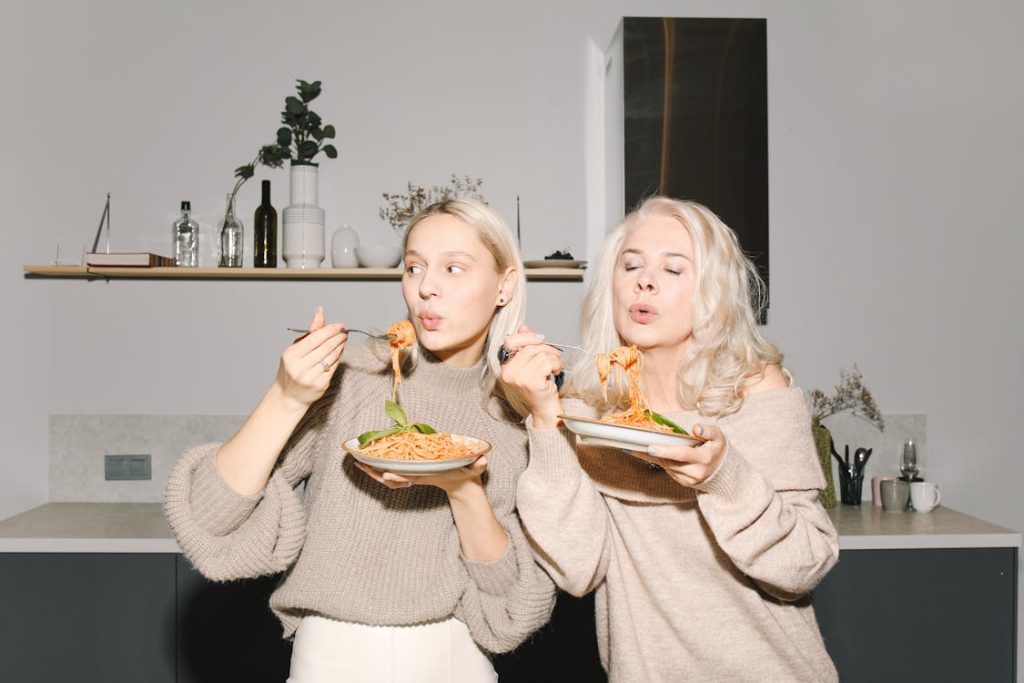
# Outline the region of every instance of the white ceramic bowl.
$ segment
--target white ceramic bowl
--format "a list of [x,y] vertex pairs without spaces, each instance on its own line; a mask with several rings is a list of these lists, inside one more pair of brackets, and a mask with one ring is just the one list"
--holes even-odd
[[361,267],[368,267],[385,268],[397,266],[401,260],[402,256],[402,251],[401,246],[373,245],[367,246],[358,246],[355,250],[357,258]]

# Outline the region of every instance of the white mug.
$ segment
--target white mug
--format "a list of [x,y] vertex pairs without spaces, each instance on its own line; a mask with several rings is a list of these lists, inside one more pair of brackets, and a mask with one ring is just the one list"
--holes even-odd
[[911,485],[911,501],[915,511],[920,512],[929,512],[941,503],[941,494],[935,483],[929,482],[913,482]]

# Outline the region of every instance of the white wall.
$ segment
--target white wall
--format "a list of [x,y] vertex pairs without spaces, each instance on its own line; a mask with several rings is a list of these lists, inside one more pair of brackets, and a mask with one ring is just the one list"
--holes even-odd
[[[7,443],[0,455],[0,518],[45,500],[47,418],[50,413],[246,413],[272,376],[285,325],[302,324],[315,304],[354,324],[382,325],[402,312],[396,283],[59,282],[22,279],[20,264],[51,260],[57,239],[73,253],[93,234],[105,192],[112,192],[115,247],[165,251],[179,200],[189,198],[206,226],[214,223],[233,171],[274,135],[279,109],[296,76],[325,82],[316,110],[338,127],[341,158],[321,166],[321,196],[330,227],[352,222],[365,240],[393,238],[376,216],[381,191],[402,189],[406,180],[435,183],[453,172],[483,176],[491,203],[513,223],[516,193],[522,196],[523,251],[528,258],[565,246],[585,252],[584,84],[588,41],[606,45],[622,15],[763,16],[768,18],[772,306],[767,334],[781,345],[803,386],[829,388],[842,368],[857,361],[884,412],[928,413],[929,476],[942,484],[948,505],[1018,529],[1024,528],[1019,447],[1023,277],[1016,261],[1024,250],[1020,197],[1024,181],[1024,88],[1018,72],[1024,61],[1024,4],[1010,0],[913,0],[857,2],[768,1],[436,2],[156,3],[97,1],[79,5],[8,0],[0,8],[0,139],[4,151],[0,182],[7,248],[0,251],[6,371],[1,420]],[[555,336],[572,338],[580,285],[533,284],[531,318]],[[258,182],[243,189],[241,212],[250,228]],[[286,174],[273,171],[275,205],[286,205]]]

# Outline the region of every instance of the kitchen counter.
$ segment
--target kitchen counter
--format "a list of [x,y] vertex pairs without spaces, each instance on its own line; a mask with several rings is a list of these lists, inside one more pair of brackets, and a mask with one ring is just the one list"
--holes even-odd
[[867,501],[860,506],[839,505],[827,512],[840,534],[840,550],[925,549],[948,548],[964,548],[1021,547],[1022,540],[1021,534],[945,507],[938,507],[928,513],[905,512],[901,513],[886,512]]
[[[205,580],[181,553],[158,503],[49,503],[0,522],[0,602],[13,617],[0,626],[0,654],[6,680],[143,680],[160,683],[212,680],[284,680],[289,669],[290,645],[281,638],[280,626],[266,606],[279,576],[222,583]],[[929,513],[886,513],[869,505],[844,506],[828,511],[840,535],[841,559],[812,593],[815,612],[827,649],[844,681],[977,680],[1011,683],[1015,680],[1017,562],[1022,535],[944,507]],[[580,644],[571,655],[599,675],[592,597],[559,599],[551,627],[532,637],[537,647],[522,648],[498,665],[504,680],[537,680],[544,675],[522,676],[523,671],[548,671],[552,656],[564,656],[568,646],[562,634],[574,634]],[[110,633],[118,633],[116,656],[111,654]],[[928,657],[907,657],[908,652],[928,652]]]
[[[164,517],[162,505],[157,503],[48,503],[0,522],[0,552],[176,553],[180,550]],[[840,549],[845,550],[1021,547],[1021,534],[945,507],[939,507],[929,513],[888,513],[867,503],[859,507],[841,505],[828,511],[840,534]]]
[[166,521],[161,503],[48,503],[0,522],[0,552],[16,553],[180,553],[179,548]]

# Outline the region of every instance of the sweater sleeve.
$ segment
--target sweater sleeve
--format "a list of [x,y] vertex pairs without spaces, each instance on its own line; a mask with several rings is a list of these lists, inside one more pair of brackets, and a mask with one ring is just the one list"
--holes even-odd
[[466,624],[475,641],[483,648],[493,653],[508,652],[516,647],[547,622],[554,606],[555,588],[551,580],[536,562],[516,514],[512,512],[500,520],[509,538],[508,548],[502,557],[490,563],[478,563],[462,558],[470,579],[456,610],[456,616]]
[[290,437],[263,491],[247,496],[237,493],[224,481],[216,467],[215,458],[220,444],[209,444],[188,450],[171,471],[165,490],[165,514],[183,552],[197,570],[211,580],[225,581],[278,573],[288,568],[297,557],[305,538],[305,510],[295,487],[310,474],[325,428],[330,402],[326,396],[309,410]]
[[582,596],[594,590],[605,578],[612,546],[609,516],[602,496],[594,483],[581,467],[576,455],[573,435],[565,428],[542,430],[533,429],[527,420],[531,460],[518,485],[518,506],[525,528],[539,561],[560,588],[576,596]]
[[838,558],[838,535],[827,514],[818,501],[818,492],[824,484],[810,432],[810,418],[799,389],[769,391],[764,398],[754,395],[748,415],[722,421],[728,444],[726,455],[714,475],[698,486],[698,505],[719,545],[737,567],[768,593],[782,600],[794,600],[810,592],[835,564]]
[[516,428],[517,447],[492,459],[486,486],[488,500],[497,519],[508,537],[507,549],[501,557],[491,562],[474,562],[460,553],[460,561],[466,572],[466,581],[456,609],[456,616],[465,623],[478,644],[490,652],[497,653],[512,650],[547,622],[554,606],[555,592],[554,584],[536,561],[516,510],[516,485],[526,466],[526,437],[521,428]]

